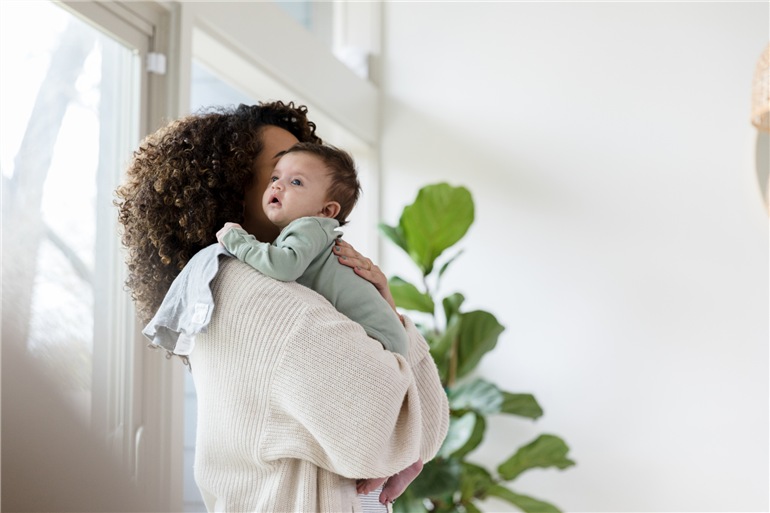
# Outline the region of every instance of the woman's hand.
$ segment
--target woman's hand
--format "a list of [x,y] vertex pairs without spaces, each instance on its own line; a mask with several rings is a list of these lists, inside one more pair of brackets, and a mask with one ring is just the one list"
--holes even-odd
[[365,257],[358,252],[349,244],[341,239],[338,239],[336,244],[332,248],[334,254],[338,256],[338,261],[342,264],[352,268],[356,274],[373,284],[382,296],[391,306],[396,311],[395,303],[389,288],[387,278],[381,270],[370,259]]

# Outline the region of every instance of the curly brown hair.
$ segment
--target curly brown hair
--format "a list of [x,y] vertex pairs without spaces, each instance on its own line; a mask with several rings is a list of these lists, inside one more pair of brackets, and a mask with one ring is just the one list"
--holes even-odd
[[124,183],[116,189],[118,218],[123,228],[122,241],[127,250],[128,279],[126,283],[136,304],[138,317],[144,324],[151,319],[176,276],[195,253],[216,241],[215,232],[227,221],[243,222],[242,201],[246,190],[254,179],[253,165],[263,148],[260,129],[271,125],[286,129],[302,142],[322,143],[315,133],[315,124],[308,120],[306,107],[278,101],[249,106],[242,104],[235,108],[211,109],[175,120],[144,139],[130,161]]

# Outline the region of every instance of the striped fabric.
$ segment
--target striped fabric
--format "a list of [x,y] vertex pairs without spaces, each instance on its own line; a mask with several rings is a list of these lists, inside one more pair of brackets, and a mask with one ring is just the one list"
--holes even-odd
[[390,505],[384,505],[379,502],[379,496],[382,490],[382,485],[380,487],[366,495],[362,494],[357,495],[360,500],[363,513],[386,513],[391,510]]

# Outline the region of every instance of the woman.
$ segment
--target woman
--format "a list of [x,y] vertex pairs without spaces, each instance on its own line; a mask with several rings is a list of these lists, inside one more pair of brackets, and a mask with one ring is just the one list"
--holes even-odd
[[[408,318],[403,320],[411,343],[406,358],[383,350],[379,343],[367,337],[360,326],[338,313],[324,298],[299,284],[274,281],[235,259],[224,258],[211,285],[215,307],[206,333],[200,335],[189,357],[198,396],[198,424],[195,467],[196,480],[209,511],[361,512],[363,503],[356,493],[356,479],[392,476],[419,459],[426,461],[434,457],[448,429],[448,405],[427,345]],[[320,142],[304,108],[277,102],[195,115],[180,119],[149,136],[135,153],[125,183],[117,191],[124,245],[128,248],[128,281],[142,322],[151,319],[176,276],[197,252],[216,241],[215,233],[225,222],[234,221],[261,241],[272,241],[278,230],[266,219],[260,203],[278,154],[298,142]],[[381,270],[347,244],[341,244],[340,261],[374,284],[389,303],[394,304]]]

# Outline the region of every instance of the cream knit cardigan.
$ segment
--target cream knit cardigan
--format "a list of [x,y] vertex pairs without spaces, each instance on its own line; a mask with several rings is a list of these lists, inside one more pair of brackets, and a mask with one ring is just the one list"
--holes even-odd
[[426,342],[409,320],[405,320],[410,346],[407,358],[384,350],[379,342],[366,336],[364,329],[335,310],[323,297],[298,283],[274,281],[236,259],[224,259],[212,286],[216,307],[207,333],[200,335],[190,360],[198,401],[195,477],[209,512],[356,512],[362,510],[354,486],[356,478],[381,477],[395,474],[420,458],[426,461],[434,457],[447,432],[449,408]]

